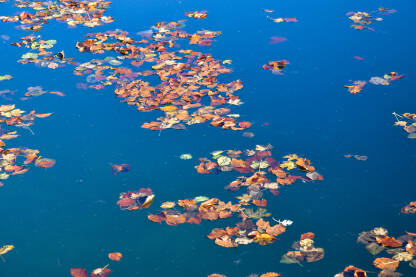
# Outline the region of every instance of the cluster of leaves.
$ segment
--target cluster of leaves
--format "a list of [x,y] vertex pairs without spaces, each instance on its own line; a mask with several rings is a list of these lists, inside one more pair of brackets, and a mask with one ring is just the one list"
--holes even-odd
[[[25,111],[15,108],[15,105],[1,105],[0,108],[0,180],[8,179],[12,175],[18,175],[26,173],[28,170],[28,165],[33,163],[36,166],[46,168],[53,166],[56,162],[51,159],[44,158],[38,155],[40,151],[24,148],[6,148],[5,140],[13,139],[19,136],[16,131],[8,131],[4,129],[4,126],[11,127],[24,128],[31,131],[30,126],[33,125],[35,118],[44,118],[49,116],[52,114],[36,114],[34,110],[29,113],[25,113]],[[25,157],[24,161],[20,161],[19,157]],[[0,186],[4,185],[0,181]]]
[[[91,272],[90,277],[105,277],[109,275],[112,271],[108,268],[109,264],[105,266],[100,268],[95,269]],[[76,277],[88,277],[88,275],[87,271],[83,268],[71,268],[70,271],[71,276]],[[120,261],[123,257],[122,253],[118,252],[112,252],[108,254],[108,258],[113,261]]]
[[[260,275],[256,274],[250,274],[249,277],[280,277],[281,275],[281,274],[273,272],[268,272]],[[227,277],[226,275],[214,273],[209,275],[207,276],[209,277]]]
[[[263,194],[263,190],[268,190],[275,195],[279,194],[279,185],[291,185],[297,180],[301,180],[305,182],[316,180],[323,180],[322,176],[316,172],[314,168],[307,159],[299,157],[295,154],[292,154],[284,156],[285,161],[279,162],[272,158],[271,145],[263,146],[257,144],[255,149],[242,151],[238,150],[222,150],[211,152],[212,160],[205,158],[200,158],[200,164],[194,167],[198,173],[203,174],[215,173],[227,171],[236,171],[242,173],[248,173],[253,175],[247,177],[243,176],[238,177],[224,188],[234,191],[238,191],[241,187],[247,187],[247,192],[241,196],[237,197],[242,202],[247,202],[254,201],[254,204],[259,203],[259,206],[266,206],[261,204],[264,201],[259,201]],[[306,173],[306,176],[290,175],[289,171],[296,169],[300,172]],[[276,177],[276,182],[271,182],[267,176],[269,174]],[[245,159],[240,156],[246,156]]]
[[[225,107],[218,107],[224,105],[238,105],[243,104],[234,92],[243,88],[241,80],[233,81],[229,83],[219,83],[217,77],[223,73],[230,73],[231,69],[224,66],[225,62],[214,59],[211,55],[185,49],[175,50],[178,40],[189,40],[189,44],[196,44],[206,46],[211,45],[211,40],[222,33],[204,30],[191,34],[179,29],[184,26],[183,20],[176,22],[159,22],[150,30],[140,33],[143,37],[139,40],[135,40],[125,32],[118,30],[89,34],[87,39],[82,42],[78,42],[76,46],[80,52],[88,52],[96,54],[101,54],[110,51],[120,54],[116,58],[108,57],[103,60],[94,59],[88,62],[81,64],[75,68],[74,75],[87,75],[87,81],[95,83],[90,88],[100,89],[112,85],[116,85],[115,94],[129,104],[136,106],[138,110],[143,112],[158,110],[164,112],[164,116],[160,117],[156,121],[145,123],[141,127],[153,130],[161,130],[170,128],[183,129],[188,125],[210,122],[212,126],[235,130],[244,130],[252,125],[248,122],[236,122],[237,114],[230,114],[231,110]],[[151,80],[156,80],[156,74],[161,82],[153,87],[150,82],[139,79],[147,76]],[[127,60],[132,67],[146,69],[141,71],[122,66]],[[203,106],[204,99],[209,97],[210,103]]]
[[387,254],[393,255],[392,258],[381,257],[377,258],[372,262],[374,266],[382,270],[378,276],[401,276],[401,274],[395,272],[400,262],[409,262],[409,266],[416,267],[416,260],[413,258],[416,254],[416,234],[414,233],[406,232],[408,233],[397,238],[388,236],[388,232],[385,228],[377,227],[370,231],[360,233],[357,242],[365,244],[368,252],[375,256],[386,250]]
[[411,202],[407,205],[401,209],[401,212],[407,214],[416,214],[416,201],[412,202]]
[[109,7],[111,3],[110,1],[97,0],[59,0],[52,3],[50,2],[37,2],[33,1],[15,0],[15,6],[19,8],[30,8],[34,11],[32,13],[24,11],[14,16],[0,16],[0,21],[5,22],[10,22],[19,23],[21,29],[26,30],[38,31],[50,20],[55,19],[61,22],[65,22],[70,26],[74,26],[81,25],[89,27],[94,27],[102,25],[105,23],[110,23],[114,21],[111,16],[103,16],[103,14]]
[[[40,35],[30,35],[21,38],[21,41],[11,43],[11,45],[19,47],[23,47],[31,49],[30,52],[23,54],[18,62],[22,64],[34,63],[42,67],[45,67],[53,69],[64,66],[66,64],[75,64],[72,58],[66,58],[64,52],[64,51],[53,53],[49,51],[46,51],[46,49],[50,49],[54,47],[57,42],[56,40],[42,40]],[[34,51],[37,50],[37,52]]]
[[363,12],[359,11],[355,12],[348,12],[346,15],[350,20],[354,22],[350,27],[357,30],[362,30],[367,29],[373,31],[375,30],[367,25],[369,25],[374,21],[381,21],[384,19],[379,15],[388,15],[396,12],[396,10],[392,9],[388,9],[383,7],[379,7],[376,11],[368,12]]
[[234,227],[227,227],[224,229],[216,228],[212,230],[210,234],[206,235],[209,239],[213,239],[217,245],[224,247],[236,247],[241,244],[245,245],[253,243],[253,242],[263,246],[273,243],[276,239],[276,236],[280,235],[286,231],[286,227],[281,223],[270,225],[270,222],[266,221],[261,218],[257,220],[255,224],[250,220],[246,218],[243,212],[240,217],[244,217],[242,221],[237,223]]
[[154,199],[155,196],[150,188],[142,188],[137,191],[130,191],[121,193],[119,199],[117,203],[123,211],[124,210],[131,210],[146,209],[153,203]]
[[[266,245],[275,241],[275,237],[286,231],[286,227],[292,223],[288,220],[282,221],[276,221],[279,223],[272,226],[269,223],[261,218],[272,215],[264,209],[254,210],[246,207],[251,203],[243,203],[233,204],[230,202],[226,203],[216,198],[210,198],[203,196],[199,196],[192,199],[187,199],[176,201],[169,201],[161,204],[162,211],[157,214],[149,214],[148,219],[153,222],[159,223],[164,222],[169,225],[174,226],[185,223],[194,224],[199,224],[204,220],[214,221],[220,219],[231,218],[236,212],[241,220],[232,227],[226,227],[225,229],[215,228],[206,236],[210,239],[214,239],[216,244],[225,247],[236,247],[240,244],[247,244],[255,242],[261,245]],[[256,224],[249,218],[258,218]]]
[[[148,214],[148,220],[159,223],[164,222],[169,225],[175,226],[179,224],[187,223],[194,224],[200,224],[203,219],[212,221],[232,217],[234,212],[240,212],[242,208],[240,204],[233,204],[230,202],[226,203],[216,198],[208,199],[204,197],[195,197],[197,198],[180,200],[177,203],[172,201],[162,203],[161,208],[164,210],[157,214]],[[174,208],[176,205],[181,207],[182,211]]]
[[282,263],[291,264],[295,263],[296,264],[303,265],[300,263],[304,261],[311,262],[315,262],[323,259],[324,255],[324,248],[315,248],[313,239],[315,236],[313,232],[309,232],[301,235],[300,240],[293,243],[292,247],[296,251],[289,251],[284,255],[282,257],[280,262]]
[[[391,82],[404,77],[404,75],[403,74],[399,74],[396,72],[391,72],[389,73],[383,75],[385,76],[381,77],[371,77],[369,81],[368,82],[375,85],[390,85]],[[345,85],[344,87],[348,88],[348,92],[352,94],[356,94],[360,92],[361,92],[362,88],[367,84],[367,81],[363,81],[359,80],[361,81],[354,81],[352,85]]]
[[416,138],[416,114],[406,113],[400,115],[394,112],[393,115],[395,116],[396,120],[397,121],[393,124],[396,126],[401,126],[408,134],[408,138],[412,139]]
[[[205,158],[200,158],[200,164],[194,167],[199,174],[206,174],[233,171],[252,174],[249,176],[240,176],[225,188],[235,191],[243,187],[247,187],[247,193],[237,197],[239,199],[240,211],[239,217],[243,220],[237,223],[232,227],[226,227],[225,229],[215,228],[207,237],[215,240],[215,244],[225,247],[236,247],[240,244],[244,244],[257,243],[261,245],[266,245],[275,241],[276,237],[285,231],[287,226],[293,223],[289,220],[279,221],[275,220],[278,224],[272,225],[262,217],[272,216],[263,208],[259,208],[255,210],[246,206],[253,205],[261,207],[267,207],[267,199],[262,199],[264,190],[268,190],[277,196],[279,185],[289,185],[300,179],[304,181],[323,180],[322,176],[316,172],[314,168],[307,159],[299,157],[295,154],[291,154],[284,157],[284,161],[278,162],[273,158],[271,153],[272,145],[256,145],[255,149],[245,150],[244,152],[239,150],[219,150],[211,153],[211,159]],[[301,172],[307,173],[305,177],[301,176],[291,175],[287,172],[296,168]],[[267,177],[268,173],[276,177],[276,182],[271,182]],[[250,219],[257,219],[256,224]]]

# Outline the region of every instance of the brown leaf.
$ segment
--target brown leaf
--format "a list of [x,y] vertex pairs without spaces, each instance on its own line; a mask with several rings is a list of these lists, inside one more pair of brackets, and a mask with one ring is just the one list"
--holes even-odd
[[416,243],[413,241],[409,240],[405,248],[408,253],[412,255],[416,255]]
[[281,224],[276,224],[276,225],[266,228],[266,233],[271,234],[269,235],[277,236],[285,232],[286,231],[286,227]]
[[224,236],[219,238],[217,238],[215,239],[215,243],[220,246],[228,248],[235,247],[239,246],[238,245],[232,238],[227,235]]
[[270,228],[270,224],[269,222],[264,220],[261,217],[256,223],[257,227],[263,230],[267,230],[265,229]]
[[86,270],[81,268],[71,268],[70,270],[70,274],[74,277],[87,277],[88,275]]
[[210,239],[215,239],[220,238],[228,234],[227,233],[225,230],[217,228],[214,229],[206,236]]

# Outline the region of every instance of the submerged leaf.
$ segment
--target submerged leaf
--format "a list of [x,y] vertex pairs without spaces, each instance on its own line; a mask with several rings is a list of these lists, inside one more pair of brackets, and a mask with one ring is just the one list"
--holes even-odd
[[367,245],[366,246],[367,251],[373,255],[377,255],[382,252],[385,248],[385,247],[374,242],[372,243],[371,243]]

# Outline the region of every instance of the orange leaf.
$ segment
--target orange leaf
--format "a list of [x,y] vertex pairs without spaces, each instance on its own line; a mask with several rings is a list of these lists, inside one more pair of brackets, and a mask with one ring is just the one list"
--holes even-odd
[[57,91],[51,91],[48,93],[53,94],[63,97],[66,96],[64,93]]
[[45,114],[35,114],[34,116],[38,118],[45,118],[50,116],[54,113],[47,113]]
[[315,236],[315,234],[311,232],[307,232],[307,233],[302,234],[300,238],[300,240],[307,239],[313,239]]
[[282,275],[274,272],[267,272],[269,273],[265,273],[260,276],[261,277],[278,277]]
[[153,222],[160,223],[164,221],[166,219],[163,216],[159,215],[157,215],[149,214],[148,217],[149,220]]
[[252,201],[254,205],[261,207],[266,207],[267,205],[267,200],[265,199],[255,199]]
[[168,225],[172,225],[175,226],[179,224],[185,223],[186,221],[186,217],[184,215],[180,214],[165,214],[165,220]]
[[266,228],[266,233],[271,234],[269,235],[277,236],[285,232],[286,228],[286,227],[281,224],[276,224],[276,225]]
[[239,127],[246,129],[246,128],[250,128],[252,125],[251,123],[246,121],[239,122]]
[[256,226],[259,228],[264,230],[270,227],[270,223],[267,221],[266,221],[261,218],[256,222]]
[[15,138],[19,136],[20,135],[15,134],[17,133],[15,130],[14,132],[10,132],[6,133],[1,136],[0,135],[0,140],[7,140]]
[[226,231],[222,229],[216,228],[214,229],[206,236],[210,239],[215,239],[220,238],[226,235],[227,235]]
[[393,259],[381,257],[374,260],[373,263],[374,266],[380,269],[389,269],[394,271],[398,266],[399,265],[399,261]]
[[247,166],[244,160],[240,159],[237,159],[233,158],[231,162],[232,167],[237,168],[246,168]]
[[393,247],[398,247],[402,246],[402,242],[392,237],[386,236],[384,237],[376,237],[377,244],[378,243],[384,245],[382,246]]
[[114,253],[109,253],[108,256],[110,260],[116,261],[120,261],[122,257],[122,254],[119,252],[112,252]]
[[172,112],[177,110],[177,107],[175,106],[163,106],[165,107],[160,107],[160,111],[161,110],[165,112]]
[[302,158],[298,158],[296,162],[296,164],[300,170],[304,171],[313,172],[315,171],[315,169],[314,167],[310,165],[310,161],[306,159]]
[[357,277],[367,277],[367,275],[365,271],[354,266],[351,265],[349,266],[344,269],[344,273],[351,273],[355,274],[352,276]]

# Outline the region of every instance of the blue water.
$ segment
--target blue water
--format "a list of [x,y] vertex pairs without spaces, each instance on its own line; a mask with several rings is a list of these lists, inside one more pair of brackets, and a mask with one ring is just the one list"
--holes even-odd
[[[107,265],[109,252],[122,252],[124,257],[120,262],[111,262],[112,276],[206,276],[211,273],[221,273],[232,277],[274,271],[287,276],[332,276],[351,264],[370,271],[378,271],[372,265],[373,258],[356,239],[360,232],[383,225],[393,237],[402,235],[406,230],[416,232],[416,216],[400,214],[401,207],[415,200],[415,144],[400,127],[395,127],[393,113],[415,113],[416,38],[413,34],[416,23],[414,1],[239,1],[124,1],[115,1],[106,14],[114,17],[116,22],[91,29],[86,27],[68,28],[66,24],[50,20],[39,33],[43,39],[57,39],[57,48],[81,63],[90,60],[95,55],[78,52],[74,43],[84,40],[87,33],[118,29],[132,33],[147,30],[158,21],[174,21],[185,18],[184,12],[207,9],[209,15],[203,20],[188,19],[185,30],[190,33],[203,29],[222,31],[210,47],[193,47],[218,59],[231,59],[233,72],[220,77],[220,81],[243,80],[244,88],[237,93],[245,104],[232,110],[254,124],[248,131],[255,133],[255,138],[244,138],[241,132],[227,131],[204,124],[193,125],[184,130],[165,130],[160,133],[140,128],[141,124],[154,119],[156,113],[140,113],[114,96],[112,86],[101,90],[77,90],[76,83],[85,82],[85,77],[75,76],[71,65],[54,70],[30,64],[22,65],[16,62],[26,50],[8,44],[32,33],[16,29],[14,23],[0,23],[0,34],[10,35],[10,41],[0,41],[1,64],[0,75],[11,74],[15,79],[0,82],[0,89],[18,90],[10,103],[0,97],[0,104],[14,103],[23,110],[35,110],[40,113],[54,112],[52,117],[36,120],[33,131],[20,130],[21,137],[10,141],[10,146],[39,149],[43,155],[58,161],[52,169],[32,168],[28,173],[10,178],[0,190],[0,245],[13,244],[16,248],[4,256],[6,263],[0,263],[0,277],[69,276],[69,268],[82,267],[90,270]],[[150,222],[146,215],[158,212],[160,203],[203,195],[232,201],[237,194],[222,189],[238,174],[200,175],[193,170],[198,157],[207,157],[211,151],[219,149],[244,149],[267,143],[274,144],[273,154],[277,158],[292,153],[307,157],[324,177],[325,181],[308,183],[297,182],[277,196],[266,194],[268,209],[275,217],[292,219],[295,223],[270,246],[253,244],[232,249],[219,247],[206,237],[212,228],[232,225],[235,219],[174,227]],[[280,259],[303,232],[315,232],[316,246],[325,248],[325,259],[303,266],[280,264]],[[137,189],[150,186],[156,195],[155,203],[147,210],[131,212],[121,211],[116,204],[120,192]],[[383,17],[385,21],[372,23],[375,32],[353,30],[345,13],[352,11],[372,11],[381,6],[397,9],[397,13]],[[407,75],[388,86],[366,85],[361,93],[352,96],[344,86],[356,80],[366,80],[393,71]],[[46,90],[63,91],[66,98],[48,94],[20,101],[28,86],[39,85]],[[275,75],[260,67],[267,62],[281,59],[290,60],[282,75]],[[298,23],[272,23],[262,8],[275,9],[274,17],[297,17]],[[129,172],[113,176],[109,163],[129,163],[133,169]],[[10,3],[0,3],[0,15],[11,15],[19,11]],[[406,276],[416,276],[416,271],[404,263],[397,270]],[[366,162],[343,158],[349,153],[369,156]],[[286,37],[287,41],[277,44],[268,44],[271,36]],[[195,159],[185,161],[178,158],[181,153],[191,153]],[[363,61],[355,60],[354,56],[365,57]]]

